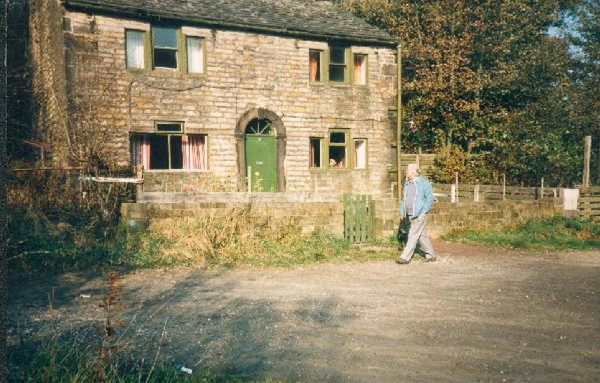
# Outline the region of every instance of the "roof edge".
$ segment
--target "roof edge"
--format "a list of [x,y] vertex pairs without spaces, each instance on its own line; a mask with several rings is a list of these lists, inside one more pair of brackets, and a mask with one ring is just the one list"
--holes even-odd
[[350,42],[381,47],[394,48],[400,45],[400,41],[392,38],[388,39],[363,38],[351,37],[344,35],[313,33],[304,31],[292,30],[282,28],[258,26],[252,24],[225,22],[213,19],[187,15],[182,14],[140,10],[134,7],[128,7],[120,6],[108,7],[82,0],[61,0],[61,4],[67,9],[72,10],[80,10],[97,11],[116,16],[124,16],[128,15],[140,19],[159,19],[181,22],[188,22],[193,24],[211,27],[221,27],[226,29],[243,31],[260,32],[267,34],[271,34],[288,37],[294,37],[298,38],[303,37],[329,41]]

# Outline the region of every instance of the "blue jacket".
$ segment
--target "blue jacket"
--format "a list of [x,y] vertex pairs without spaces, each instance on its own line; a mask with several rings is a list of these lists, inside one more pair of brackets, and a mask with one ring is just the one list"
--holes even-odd
[[[434,199],[432,188],[429,182],[425,179],[420,176],[415,179],[416,187],[416,191],[414,201],[413,216],[416,217],[423,213],[427,213],[431,209]],[[403,197],[400,206],[400,216],[403,217],[407,216],[405,203],[406,199],[406,191],[410,181],[406,180],[404,185],[403,192]]]

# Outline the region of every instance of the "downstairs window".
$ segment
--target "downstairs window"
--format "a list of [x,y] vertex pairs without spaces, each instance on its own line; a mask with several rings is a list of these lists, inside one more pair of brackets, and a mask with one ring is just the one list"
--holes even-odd
[[131,136],[131,150],[132,160],[134,165],[142,165],[145,170],[207,170],[207,135],[172,134],[156,133],[154,134],[135,134]]

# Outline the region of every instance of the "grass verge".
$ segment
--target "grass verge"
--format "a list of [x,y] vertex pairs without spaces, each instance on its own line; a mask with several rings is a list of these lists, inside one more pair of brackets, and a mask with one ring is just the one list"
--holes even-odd
[[531,220],[521,224],[500,228],[492,228],[470,229],[455,231],[442,237],[442,239],[455,242],[519,249],[534,250],[588,250],[600,248],[600,224],[576,218],[568,218],[560,216],[539,220]]

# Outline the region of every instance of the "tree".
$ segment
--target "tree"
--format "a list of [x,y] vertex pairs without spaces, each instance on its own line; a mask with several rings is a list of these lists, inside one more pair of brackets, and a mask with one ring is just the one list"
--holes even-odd
[[[510,172],[509,179],[514,182],[538,182],[540,174],[559,171],[546,165],[550,156],[561,162],[567,149],[563,144],[563,136],[571,127],[572,123],[560,125],[574,111],[575,99],[568,74],[571,62],[565,41],[547,34],[549,27],[559,24],[565,11],[576,8],[580,1],[533,1],[509,0],[500,2],[489,0],[436,1],[346,0],[342,4],[354,13],[400,37],[403,47],[403,101],[406,118],[415,121],[414,130],[404,130],[403,142],[405,150],[415,150],[418,146],[430,151],[443,151],[448,155],[451,146],[456,146],[470,158],[477,156],[478,163],[487,168],[488,173]],[[557,111],[561,111],[560,119],[556,118]]]

